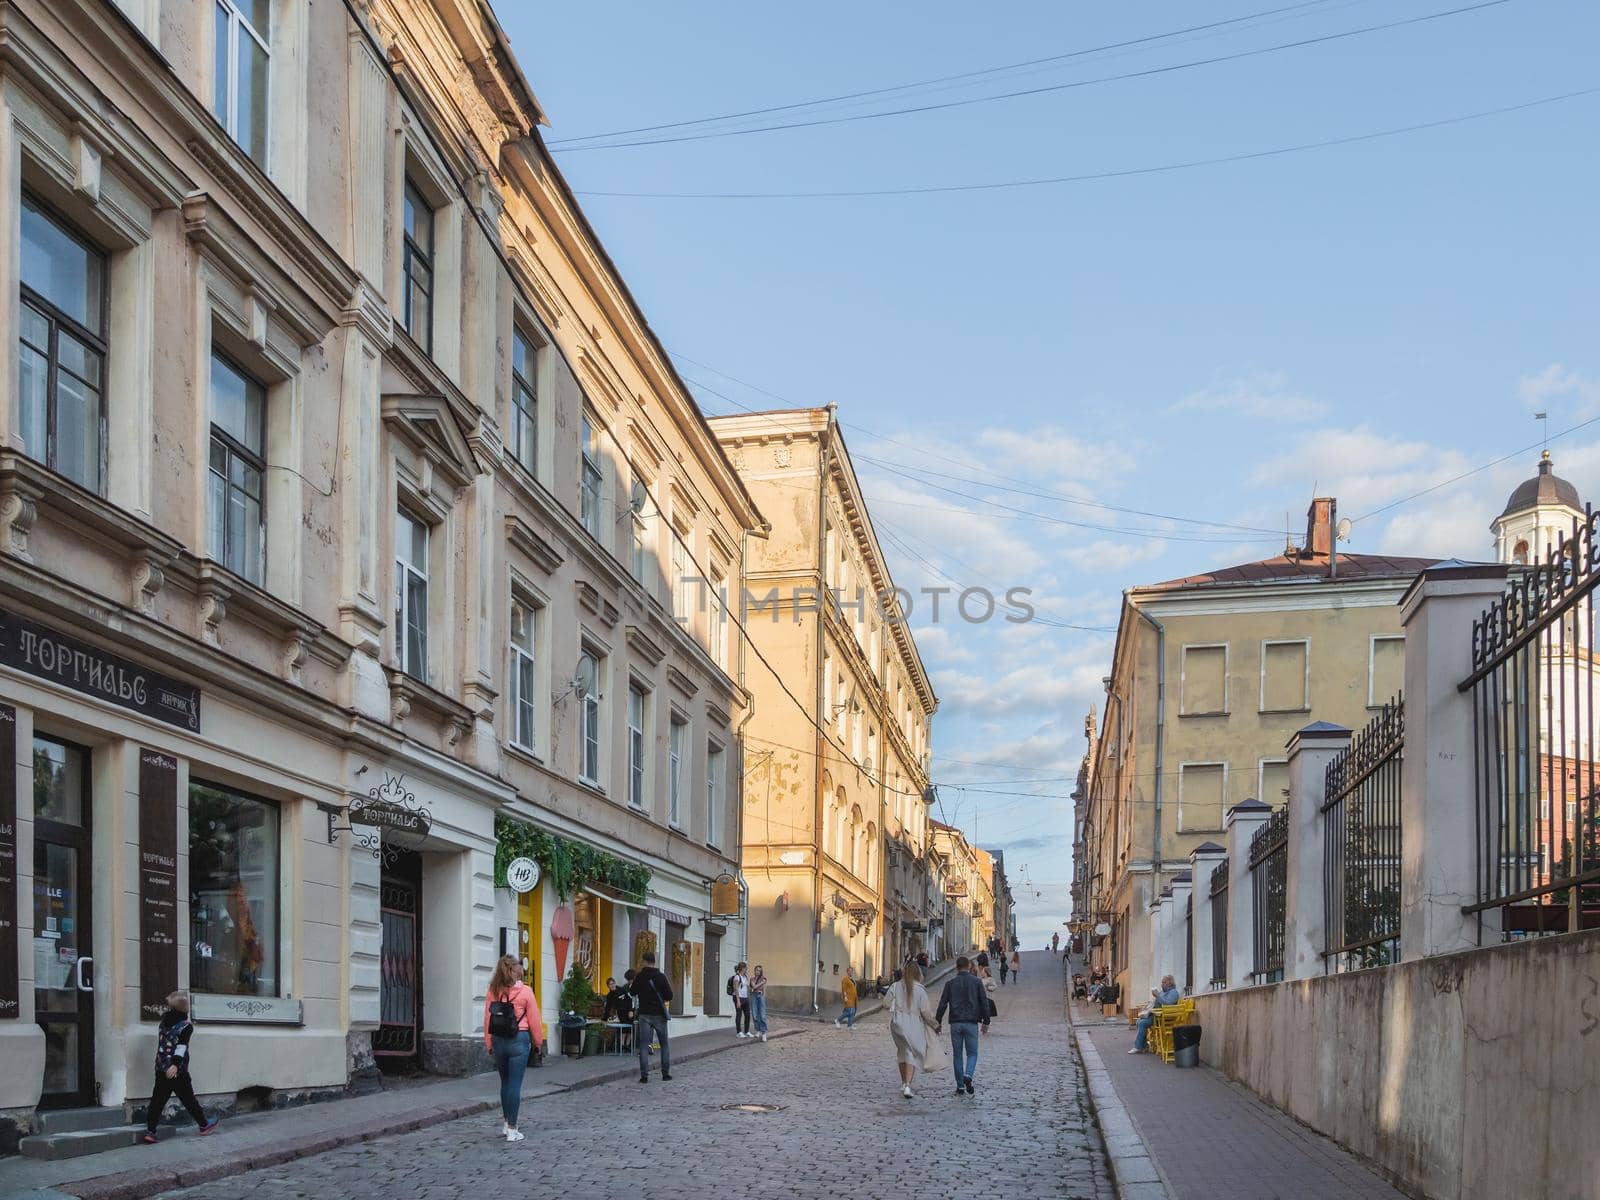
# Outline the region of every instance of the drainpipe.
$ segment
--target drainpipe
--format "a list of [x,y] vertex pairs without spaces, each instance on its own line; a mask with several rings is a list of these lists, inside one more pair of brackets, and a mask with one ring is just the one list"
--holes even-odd
[[[814,784],[814,828],[816,843],[814,867],[813,940],[812,964],[820,963],[820,940],[822,924],[823,858],[825,850],[822,785],[825,749],[829,742],[824,731],[832,720],[825,707],[823,669],[822,665],[826,634],[825,629],[826,597],[819,599],[816,621],[814,688],[818,727],[815,740],[818,750],[815,759]],[[818,487],[817,539],[818,555],[823,556],[821,580],[823,593],[827,587],[826,536],[826,496],[835,408],[829,403],[827,427],[821,440]],[[820,1011],[820,966],[813,965],[813,996],[811,1010],[813,1015]]]
[[1155,630],[1157,635],[1157,706],[1155,752],[1155,775],[1153,800],[1154,847],[1153,851],[1152,878],[1155,895],[1160,893],[1160,877],[1162,870],[1162,792],[1163,788],[1166,674],[1165,647],[1165,629],[1162,624],[1142,609],[1135,607],[1135,612]]
[[[739,628],[743,635],[738,638],[737,680],[746,697],[746,710],[736,730],[738,754],[739,785],[735,817],[735,845],[739,847],[740,861],[738,875],[743,911],[743,952],[740,958],[749,959],[749,920],[748,887],[742,874],[743,794],[748,769],[746,765],[747,750],[746,729],[754,715],[756,705],[755,696],[747,684],[748,626],[748,589],[745,585],[743,567],[750,561],[749,552],[751,530],[745,529],[741,535],[740,605]],[[771,525],[764,521],[759,534],[764,540],[770,536]]]

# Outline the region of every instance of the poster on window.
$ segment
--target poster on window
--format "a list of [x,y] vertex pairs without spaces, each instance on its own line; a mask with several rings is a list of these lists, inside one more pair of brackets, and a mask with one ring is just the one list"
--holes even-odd
[[178,986],[177,853],[177,758],[158,751],[141,747],[139,769],[140,1019],[158,1021],[165,1010],[165,997]]
[[10,706],[0,705],[0,1019],[16,1019],[20,1016],[17,923],[18,904],[16,852],[16,765],[17,759],[16,710]]

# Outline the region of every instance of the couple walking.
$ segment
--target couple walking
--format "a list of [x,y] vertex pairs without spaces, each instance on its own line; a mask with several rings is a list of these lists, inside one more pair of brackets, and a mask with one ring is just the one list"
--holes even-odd
[[937,1069],[940,1065],[937,1037],[948,1012],[956,1095],[973,1095],[980,1026],[987,1028],[990,1021],[989,999],[982,981],[969,973],[970,961],[962,956],[956,961],[956,974],[946,982],[936,1011],[930,1011],[932,1005],[921,981],[922,973],[916,961],[907,962],[900,980],[889,988],[890,1030],[896,1047],[903,1097],[912,1098],[911,1086],[917,1071]]

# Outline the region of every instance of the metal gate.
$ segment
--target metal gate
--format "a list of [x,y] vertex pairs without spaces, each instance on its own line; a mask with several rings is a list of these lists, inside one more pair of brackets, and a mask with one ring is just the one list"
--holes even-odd
[[1331,970],[1350,970],[1398,962],[1400,926],[1401,789],[1404,737],[1404,709],[1399,697],[1361,730],[1326,768],[1323,810],[1324,827],[1324,876],[1325,958]]
[[374,1056],[392,1059],[419,1058],[421,1013],[420,861],[416,855],[402,852],[396,856],[393,871],[385,869],[381,883],[380,1026],[373,1036]]
[[1286,923],[1288,810],[1286,806],[1273,813],[1252,837],[1249,853],[1253,911],[1253,978],[1256,983],[1278,982],[1283,976]]

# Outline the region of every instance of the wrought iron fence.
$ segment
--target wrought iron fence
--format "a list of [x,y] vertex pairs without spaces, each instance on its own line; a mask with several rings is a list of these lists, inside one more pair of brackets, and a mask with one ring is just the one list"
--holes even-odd
[[1400,872],[1402,843],[1401,788],[1404,736],[1404,708],[1398,696],[1352,738],[1351,743],[1327,766],[1323,801],[1325,956],[1333,970],[1359,969],[1398,961],[1400,922]]
[[1211,988],[1225,987],[1227,983],[1229,863],[1224,858],[1212,871],[1209,887],[1212,941]]
[[1249,867],[1252,885],[1253,925],[1253,979],[1258,983],[1280,981],[1283,976],[1286,922],[1288,810],[1287,805],[1272,813],[1252,837],[1249,853]]
[[1507,938],[1600,927],[1600,805],[1597,801],[1597,737],[1600,733],[1595,676],[1600,667],[1595,645],[1595,589],[1600,583],[1600,545],[1595,528],[1600,515],[1588,508],[1584,521],[1574,521],[1570,535],[1541,562],[1511,579],[1503,596],[1473,624],[1471,674],[1458,686],[1473,699],[1477,900],[1463,911],[1482,914],[1498,909],[1500,935]]

